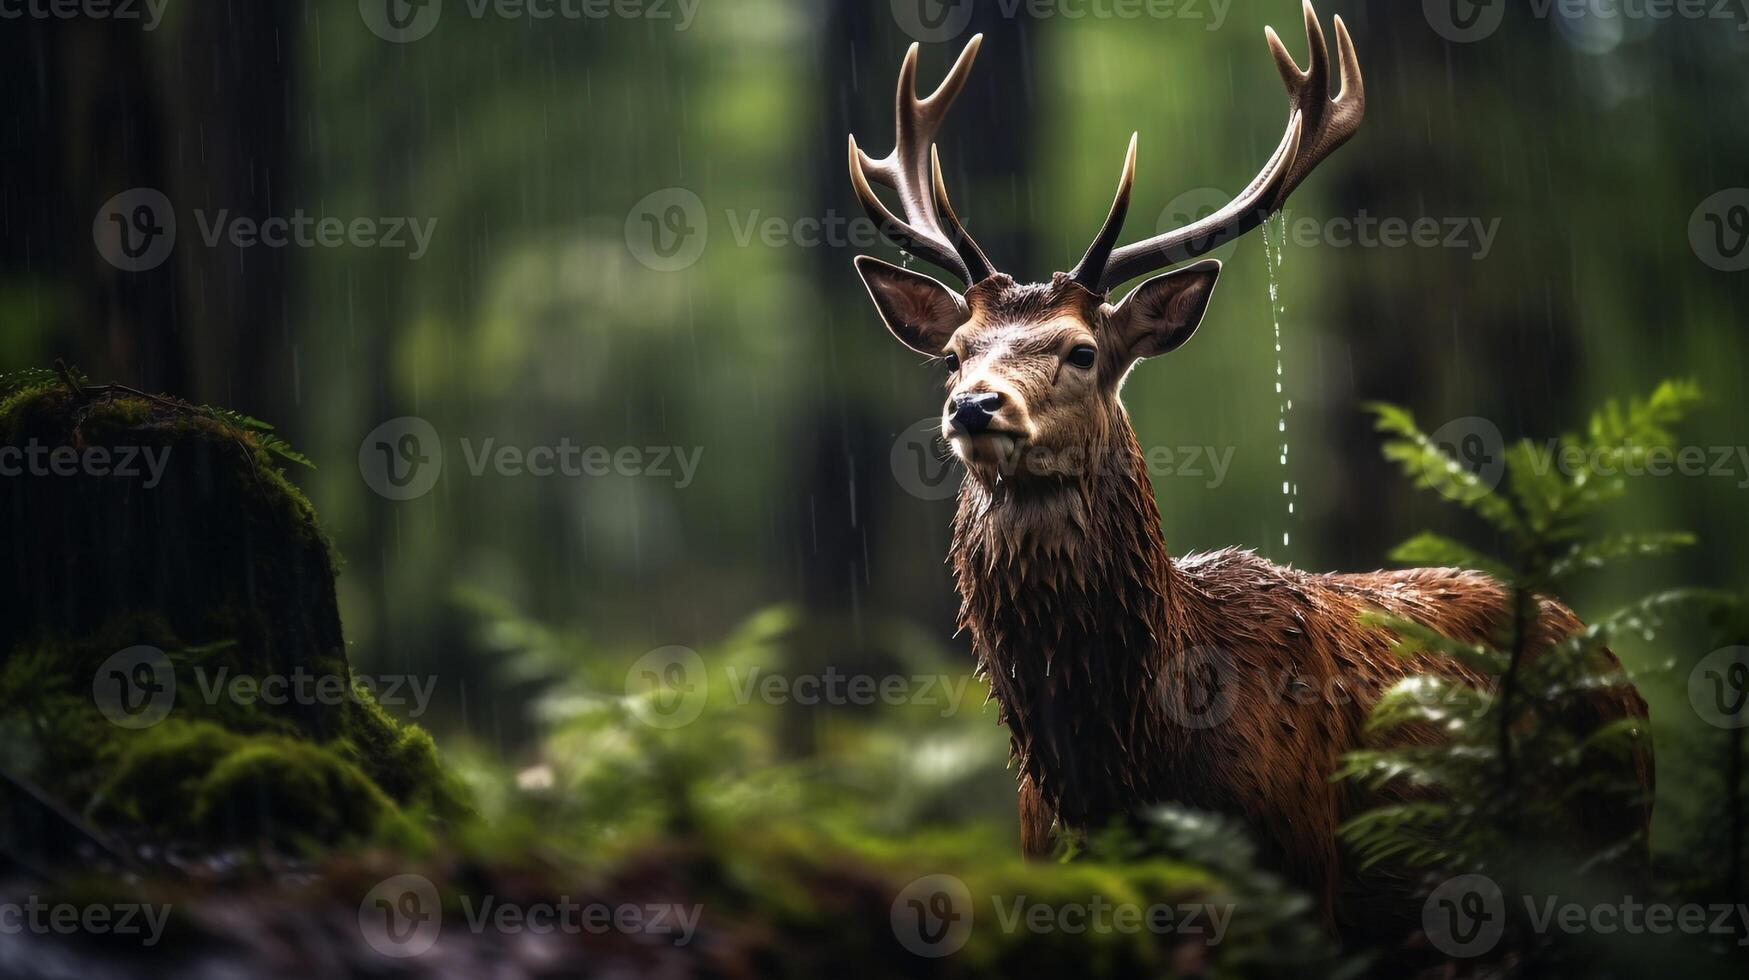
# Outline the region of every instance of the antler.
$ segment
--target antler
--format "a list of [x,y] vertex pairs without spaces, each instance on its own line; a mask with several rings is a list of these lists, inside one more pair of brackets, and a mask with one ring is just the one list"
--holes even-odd
[[1290,115],[1283,139],[1261,172],[1239,196],[1215,214],[1174,231],[1113,250],[1127,211],[1133,182],[1136,139],[1133,135],[1116,197],[1102,229],[1070,276],[1096,294],[1145,274],[1202,256],[1258,227],[1282,207],[1288,197],[1316,166],[1353,135],[1363,119],[1365,103],[1364,84],[1352,40],[1340,16],[1335,18],[1341,88],[1334,100],[1329,97],[1329,56],[1325,38],[1311,0],[1304,0],[1305,27],[1311,50],[1310,68],[1302,72],[1273,29],[1266,27],[1266,38],[1289,93]]
[[[931,95],[919,101],[914,87],[919,44],[911,44],[900,70],[896,100],[896,143],[894,151],[876,161],[858,148],[854,134],[849,138],[849,166],[851,181],[867,213],[893,243],[959,276],[968,286],[995,273],[985,255],[965,231],[949,203],[934,140],[950,106],[964,86],[982,40],[981,33],[971,38],[945,79]],[[876,195],[869,182],[870,178],[898,192],[903,218],[896,217]]]

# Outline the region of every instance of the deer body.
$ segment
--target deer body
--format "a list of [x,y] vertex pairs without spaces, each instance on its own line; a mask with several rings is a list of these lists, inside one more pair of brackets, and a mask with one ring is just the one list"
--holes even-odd
[[[1338,909],[1343,882],[1336,830],[1365,800],[1329,779],[1343,751],[1361,744],[1366,715],[1386,688],[1414,672],[1468,673],[1456,665],[1396,656],[1390,633],[1361,626],[1361,612],[1377,608],[1423,622],[1454,638],[1479,642],[1504,623],[1510,599],[1498,583],[1478,573],[1443,568],[1337,576],[1299,572],[1237,549],[1170,559],[1141,452],[1127,429],[1120,434],[1111,466],[1094,468],[1096,475],[1037,495],[965,483],[954,527],[952,561],[963,602],[960,618],[1008,728],[1020,776],[1023,847],[1029,856],[1044,857],[1053,849],[1053,825],[1093,831],[1124,820],[1147,804],[1168,802],[1236,817],[1250,830],[1266,861],[1319,898],[1327,911]],[[1531,646],[1541,649],[1580,626],[1569,611],[1546,602]],[[1645,715],[1645,704],[1632,694],[1600,707],[1600,718]]]
[[[972,39],[941,86],[925,100],[915,97],[916,45],[900,68],[895,151],[877,161],[850,144],[851,180],[866,209],[893,241],[960,278],[964,294],[930,277],[863,256],[855,264],[888,329],[907,347],[945,362],[949,375],[942,430],[967,471],[954,524],[952,562],[962,602],[960,617],[1010,734],[1019,774],[1023,847],[1034,856],[1049,851],[1054,830],[1097,830],[1167,801],[1237,817],[1248,826],[1268,862],[1311,891],[1334,920],[1346,886],[1336,828],[1367,801],[1329,779],[1342,753],[1360,745],[1367,714],[1388,686],[1410,674],[1441,673],[1481,682],[1458,663],[1395,656],[1390,633],[1361,624],[1362,612],[1380,608],[1464,641],[1484,641],[1507,620],[1510,599],[1499,584],[1477,573],[1440,568],[1341,576],[1302,573],[1235,549],[1171,560],[1144,461],[1118,392],[1141,360],[1171,353],[1190,339],[1207,310],[1222,266],[1205,260],[1150,278],[1113,305],[1110,289],[1147,273],[1184,264],[1261,225],[1322,160],[1353,134],[1364,112],[1364,87],[1351,38],[1337,18],[1339,95],[1328,96],[1333,65],[1310,0],[1304,8],[1312,65],[1302,72],[1272,30],[1266,35],[1291,98],[1287,132],[1266,166],[1231,205],[1185,228],[1117,248],[1135,171],[1137,138],[1132,137],[1113,206],[1075,270],[1027,285],[998,272],[966,232],[949,202],[933,138],[965,80],[981,39]],[[1569,610],[1544,601],[1528,637],[1531,656],[1579,627]],[[1599,721],[1646,714],[1644,702],[1628,689],[1600,693],[1586,712]],[[871,179],[897,190],[903,218],[890,211],[869,186]],[[1600,832],[1619,831],[1618,814],[1604,814]],[[1642,784],[1650,785],[1649,759],[1637,759]]]

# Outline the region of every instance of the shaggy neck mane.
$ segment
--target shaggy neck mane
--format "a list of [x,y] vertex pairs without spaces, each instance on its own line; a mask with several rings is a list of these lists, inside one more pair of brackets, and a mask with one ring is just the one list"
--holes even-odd
[[1011,757],[1067,823],[1088,827],[1119,817],[1128,801],[1160,797],[1166,788],[1145,783],[1162,771],[1170,748],[1156,685],[1168,657],[1187,637],[1185,604],[1193,599],[1168,557],[1152,488],[1133,430],[1120,423],[1106,463],[1087,467],[1088,476],[1059,482],[1009,481],[990,486],[970,477],[962,485],[951,556],[962,601],[959,625],[970,634],[981,673],[986,674],[1011,738]]

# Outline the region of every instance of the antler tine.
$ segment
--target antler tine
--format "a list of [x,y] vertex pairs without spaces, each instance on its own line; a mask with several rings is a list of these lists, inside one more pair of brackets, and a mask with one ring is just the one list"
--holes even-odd
[[1241,195],[1222,209],[1202,220],[1162,235],[1116,249],[1107,263],[1095,294],[1145,274],[1195,259],[1212,251],[1260,226],[1277,208],[1271,205],[1288,175],[1301,143],[1303,117],[1297,110],[1292,116],[1282,141],[1264,168]]
[[1132,133],[1115,198],[1100,231],[1070,275],[1073,280],[1096,294],[1103,292],[1101,281],[1127,215],[1134,179],[1138,134]]
[[[949,109],[966,82],[982,41],[981,33],[971,38],[942,82],[928,97],[918,99],[915,86],[919,45],[912,43],[900,68],[895,104],[895,149],[878,160],[859,149],[853,135],[850,139],[849,165],[852,183],[864,208],[886,236],[897,245],[955,274],[969,285],[993,274],[993,268],[946,204],[946,196],[934,150],[935,138]],[[903,218],[897,217],[877,196],[869,183],[870,178],[897,191]]]
[[1277,209],[1319,163],[1355,133],[1364,115],[1365,89],[1352,39],[1341,16],[1335,18],[1341,88],[1333,100],[1329,94],[1329,54],[1324,34],[1310,0],[1304,0],[1308,36],[1311,51],[1309,68],[1302,72],[1273,29],[1266,29],[1267,39],[1289,93],[1291,106],[1305,114],[1307,137],[1275,204]]
[[1290,116],[1283,140],[1264,168],[1239,197],[1217,213],[1185,227],[1113,251],[1097,284],[1096,293],[1144,274],[1201,256],[1256,228],[1276,212],[1313,169],[1353,135],[1364,117],[1365,97],[1364,83],[1352,39],[1341,17],[1335,18],[1341,91],[1333,99],[1329,94],[1330,59],[1327,42],[1311,0],[1302,0],[1310,54],[1309,68],[1303,72],[1273,29],[1266,29],[1266,39],[1288,92]]

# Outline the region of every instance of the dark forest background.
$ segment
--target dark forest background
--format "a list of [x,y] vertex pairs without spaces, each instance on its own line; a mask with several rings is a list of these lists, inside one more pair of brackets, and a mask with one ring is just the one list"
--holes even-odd
[[[895,662],[967,667],[944,556],[952,505],[904,473],[915,424],[935,414],[941,373],[891,341],[868,304],[850,258],[893,249],[784,233],[768,243],[750,225],[859,217],[844,171],[845,133],[882,152],[890,145],[892,82],[913,32],[926,35],[921,79],[931,86],[971,32],[987,38],[942,145],[956,205],[999,266],[1028,278],[1070,265],[1105,212],[1128,133],[1142,133],[1131,238],[1249,180],[1280,136],[1284,101],[1261,36],[1269,22],[1304,57],[1293,1],[1180,4],[1174,17],[1046,16],[992,2],[945,7],[894,2],[700,1],[692,15],[540,20],[471,14],[453,0],[426,36],[385,41],[354,0],[170,1],[161,22],[15,20],[0,24],[0,372],[65,360],[94,377],[226,406],[272,421],[317,467],[298,474],[345,560],[339,592],[355,668],[436,676],[430,726],[444,746],[530,759],[540,724],[481,607],[504,609],[577,637],[587,656],[628,659],[663,645],[710,646],[758,610],[787,604],[801,612],[782,653],[791,671],[890,672]],[[1289,242],[1280,269],[1281,399],[1265,245],[1257,235],[1237,245],[1198,342],[1133,376],[1124,394],[1144,446],[1232,451],[1229,471],[1155,476],[1167,539],[1176,553],[1239,544],[1306,569],[1376,569],[1394,544],[1424,526],[1475,537],[1456,511],[1410,493],[1382,459],[1363,401],[1408,406],[1431,432],[1450,420],[1484,418],[1508,438],[1571,429],[1604,397],[1647,391],[1662,377],[1695,377],[1712,398],[1685,437],[1730,452],[1723,475],[1647,479],[1615,520],[1701,532],[1699,547],[1590,582],[1568,599],[1581,611],[1672,583],[1740,584],[1749,465],[1742,455],[1749,279],[1730,255],[1749,154],[1748,20],[1569,17],[1521,4],[1476,7],[1493,33],[1459,42],[1437,4],[1344,0],[1320,5],[1352,28],[1370,87],[1366,125],[1292,200],[1290,222],[1372,217],[1440,221],[1439,247]],[[460,439],[528,445],[673,446],[702,450],[696,478],[471,476]],[[200,224],[222,210],[232,215],[435,220],[429,249],[207,245]],[[429,494],[395,501],[372,491],[358,460],[368,433],[399,416],[422,417],[441,435],[445,468]],[[179,235],[168,260],[144,272],[116,268],[93,240],[107,202],[133,188],[159,189],[174,205]],[[1645,680],[1659,734],[1703,729],[1685,700],[1686,669],[1712,648],[1680,631],[1621,650]],[[652,268],[648,228],[678,214],[698,259],[679,269]],[[832,709],[792,708],[784,748],[800,756],[832,732]],[[1003,735],[989,714],[984,738],[999,771]],[[1681,770],[1661,782],[1680,812]],[[1006,813],[997,778],[988,813]]]

